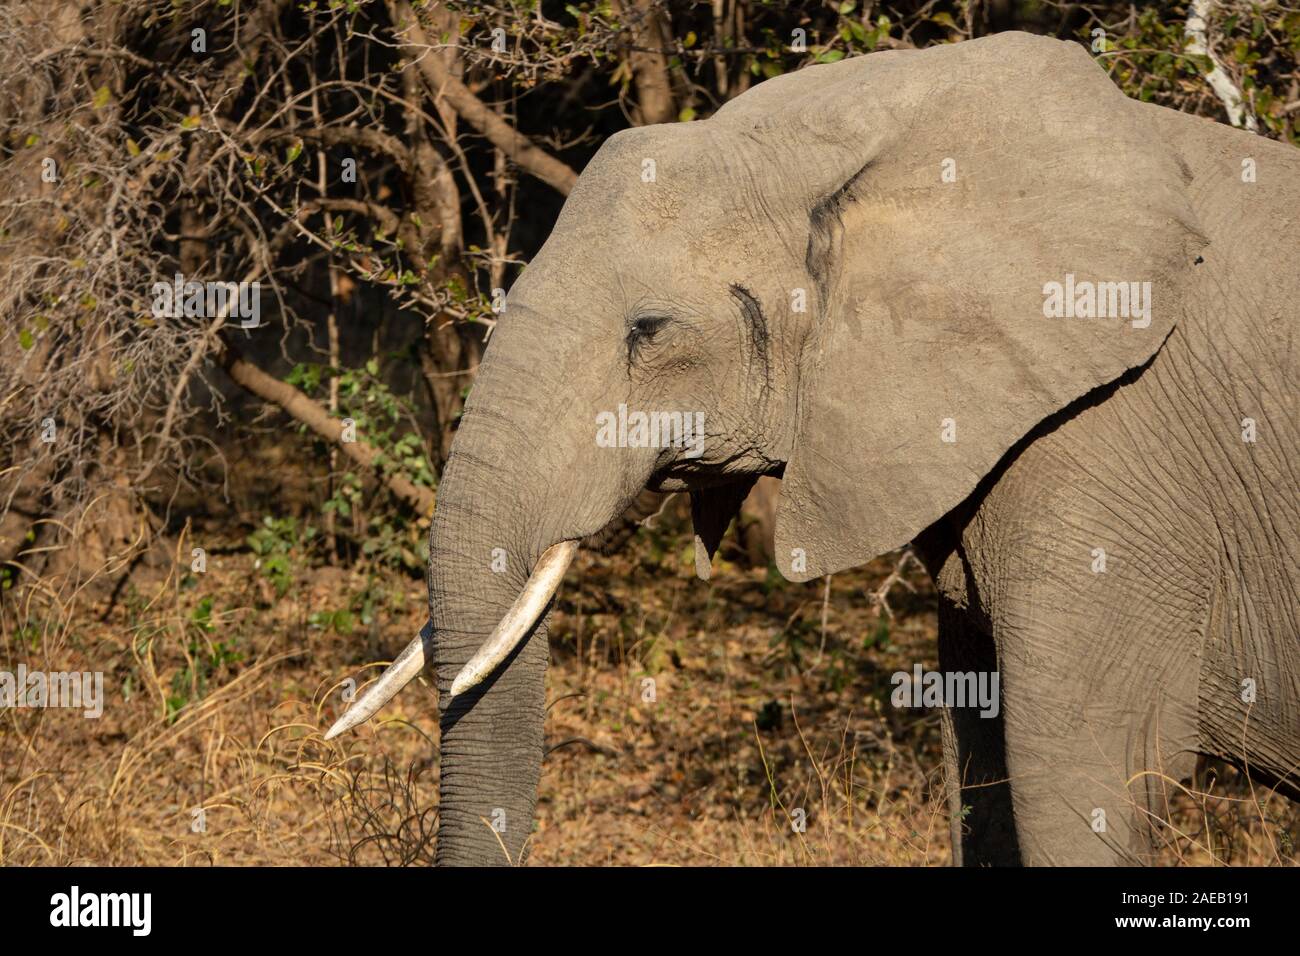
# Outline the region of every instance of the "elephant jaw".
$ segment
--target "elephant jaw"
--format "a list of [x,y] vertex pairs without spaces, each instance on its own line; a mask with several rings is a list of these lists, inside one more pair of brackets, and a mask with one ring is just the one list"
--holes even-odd
[[[453,682],[450,693],[453,698],[477,686],[501,664],[527,635],[545,612],[578,548],[578,541],[566,540],[552,546],[542,555],[517,598],[488,638],[461,670]],[[324,735],[326,740],[333,739],[370,718],[422,671],[426,663],[425,642],[431,638],[431,626],[426,624],[421,632]]]

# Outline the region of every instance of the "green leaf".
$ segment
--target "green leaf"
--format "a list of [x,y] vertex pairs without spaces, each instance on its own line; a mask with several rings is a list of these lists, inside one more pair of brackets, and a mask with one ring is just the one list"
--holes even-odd
[[212,619],[213,598],[209,597],[205,597],[194,610],[191,615],[191,620],[197,625],[205,631],[212,632],[215,628]]
[[25,350],[30,350],[34,344],[34,339],[30,331],[25,329],[20,332],[19,341],[21,348]]
[[845,53],[840,50],[828,50],[823,52],[816,57],[816,62],[821,63],[832,63],[844,59]]
[[286,164],[291,164],[301,155],[303,148],[303,144],[300,142],[293,145],[287,150],[286,157]]
[[92,101],[93,108],[101,109],[108,105],[111,99],[111,92],[106,84],[96,89]]
[[696,112],[693,108],[687,107],[680,112],[678,118],[679,122],[690,122],[696,117]]

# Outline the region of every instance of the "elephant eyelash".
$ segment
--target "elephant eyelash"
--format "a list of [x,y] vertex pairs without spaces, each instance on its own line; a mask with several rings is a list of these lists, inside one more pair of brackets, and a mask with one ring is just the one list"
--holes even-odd
[[667,316],[640,316],[632,322],[626,337],[629,361],[635,357],[639,348],[650,341],[661,328],[669,322]]

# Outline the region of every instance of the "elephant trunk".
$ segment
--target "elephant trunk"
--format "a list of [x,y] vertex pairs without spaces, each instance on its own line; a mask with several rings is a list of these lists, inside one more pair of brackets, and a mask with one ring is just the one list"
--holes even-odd
[[[440,812],[437,859],[440,866],[521,863],[532,824],[543,750],[544,682],[549,653],[545,612],[558,579],[554,562],[540,592],[531,573],[544,549],[554,550],[537,503],[547,482],[529,471],[543,467],[533,450],[519,445],[517,429],[501,426],[499,395],[481,373],[475,388],[481,396],[493,396],[492,411],[467,410],[438,490],[438,502],[430,532],[429,594],[432,662],[436,676],[441,715],[440,770]],[[496,637],[496,654],[479,655]],[[523,410],[515,408],[508,413],[518,425]],[[470,673],[478,679],[466,688]]]
[[[608,468],[602,480],[590,464],[575,474],[569,470],[595,452],[593,418],[576,407],[562,413],[554,396],[574,398],[569,376],[559,358],[564,344],[545,334],[541,322],[518,315],[498,329],[475,382],[441,481],[429,541],[430,656],[436,675],[441,715],[440,770],[440,815],[437,857],[439,864],[498,864],[522,862],[531,829],[543,753],[544,685],[548,656],[546,610],[581,537],[611,519],[621,493],[621,476]],[[570,494],[555,495],[556,482],[564,482]]]

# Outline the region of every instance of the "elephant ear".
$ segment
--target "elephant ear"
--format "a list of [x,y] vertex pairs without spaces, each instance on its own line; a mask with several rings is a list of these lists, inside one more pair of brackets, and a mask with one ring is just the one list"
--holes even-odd
[[[1014,34],[916,52],[879,54],[822,68],[826,83],[803,80],[781,107],[824,117],[820,134],[842,154],[852,136],[862,144],[856,156],[841,158],[842,181],[810,199],[807,263],[816,303],[803,349],[793,446],[786,465],[776,525],[777,563],[790,580],[802,581],[854,566],[902,545],[963,500],[1019,439],[1054,412],[1153,357],[1180,317],[1185,281],[1203,245],[1185,194],[1186,171],[1080,46]],[[1092,288],[1094,318],[1063,317],[1083,311]]]

